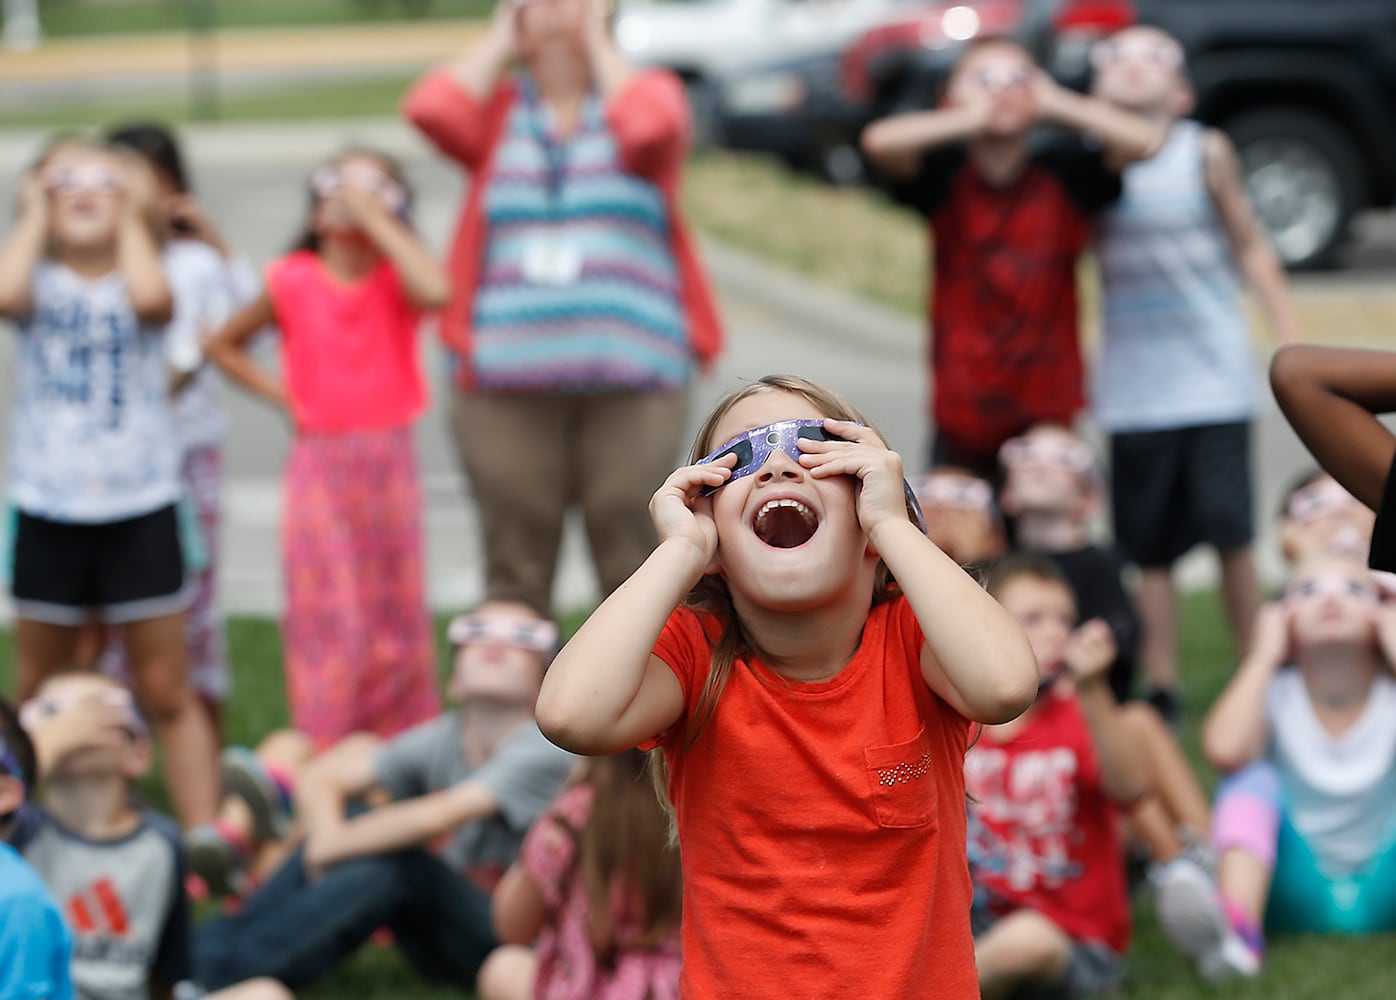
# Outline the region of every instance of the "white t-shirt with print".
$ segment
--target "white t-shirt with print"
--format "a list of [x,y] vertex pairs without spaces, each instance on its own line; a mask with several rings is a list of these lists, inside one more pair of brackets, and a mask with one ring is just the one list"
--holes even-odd
[[1376,678],[1362,714],[1345,732],[1335,735],[1326,730],[1318,718],[1299,670],[1291,668],[1278,672],[1266,693],[1266,714],[1271,734],[1270,759],[1279,771],[1291,822],[1314,850],[1320,862],[1332,877],[1344,877],[1361,871],[1379,849],[1396,837],[1396,681],[1384,673]]
[[19,328],[19,348],[10,455],[9,499],[21,512],[49,520],[79,523],[106,523],[143,515],[175,502],[179,495],[179,450],[169,400],[169,380],[163,348],[164,327],[141,325],[134,314],[124,282],[116,271],[96,279],[85,279],[64,265],[45,260],[36,267],[32,281],[33,313]]

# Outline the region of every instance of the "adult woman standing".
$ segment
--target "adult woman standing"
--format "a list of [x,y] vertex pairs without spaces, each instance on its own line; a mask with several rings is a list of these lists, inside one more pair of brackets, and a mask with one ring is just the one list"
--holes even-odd
[[668,71],[633,69],[616,47],[607,0],[502,0],[484,39],[456,59],[427,73],[406,97],[404,113],[443,153],[465,166],[472,182],[448,261],[456,292],[442,319],[442,335],[456,356],[452,416],[457,445],[480,507],[486,550],[488,599],[523,602],[547,616],[564,514],[573,503],[580,506],[603,590],[614,590],[644,559],[655,544],[646,504],[679,452],[691,376],[718,354],[722,339],[714,302],[675,200],[690,127],[682,84]]

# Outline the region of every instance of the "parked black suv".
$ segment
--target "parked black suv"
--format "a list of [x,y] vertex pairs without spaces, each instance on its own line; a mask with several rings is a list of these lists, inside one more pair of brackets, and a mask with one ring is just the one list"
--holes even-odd
[[[1088,81],[1088,46],[1104,32],[1134,21],[1157,25],[1181,39],[1197,93],[1196,117],[1227,132],[1237,147],[1256,209],[1288,267],[1311,268],[1331,263],[1357,211],[1396,205],[1396,1],[1387,0],[961,0],[929,4],[904,18],[904,29],[878,28],[845,52],[839,73],[842,101],[812,102],[801,111],[800,129],[817,131],[819,149],[856,147],[856,132],[868,121],[894,111],[931,104],[948,65],[968,38],[951,38],[944,27],[965,22],[964,8],[975,10],[985,29],[1016,36],[1060,81],[1083,88]],[[748,130],[747,139],[789,134],[768,128]],[[810,62],[800,69],[828,78],[828,65]],[[810,93],[824,92],[831,83],[807,86]],[[847,143],[840,141],[840,128],[850,135]]]

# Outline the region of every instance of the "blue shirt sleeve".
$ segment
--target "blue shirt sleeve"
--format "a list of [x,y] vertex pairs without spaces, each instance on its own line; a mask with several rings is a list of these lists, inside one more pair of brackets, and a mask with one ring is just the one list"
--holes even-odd
[[39,899],[10,900],[0,912],[0,1000],[73,1000],[74,994],[71,977],[72,939],[57,912]]

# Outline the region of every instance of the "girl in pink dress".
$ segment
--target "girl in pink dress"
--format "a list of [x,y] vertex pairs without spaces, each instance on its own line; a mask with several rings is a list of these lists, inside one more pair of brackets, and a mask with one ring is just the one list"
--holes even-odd
[[633,749],[620,754],[587,760],[580,781],[564,791],[527,835],[519,861],[506,873],[494,896],[494,929],[505,945],[493,952],[481,970],[477,985],[481,1000],[677,1000],[680,965],[679,925],[682,892],[678,850],[669,839],[668,820],[646,772],[646,753]]
[[[371,731],[385,738],[439,713],[440,705],[423,581],[420,486],[411,427],[427,400],[418,358],[417,331],[423,312],[439,308],[449,298],[450,282],[408,224],[409,196],[398,166],[383,154],[357,149],[322,166],[312,176],[310,222],[296,250],[268,266],[263,295],[239,312],[215,335],[206,352],[230,378],[287,412],[296,429],[285,474],[283,554],[286,601],[283,629],[289,701],[294,724],[322,749],[354,731]],[[254,333],[274,322],[282,332],[282,378],[257,365],[247,351]]]

